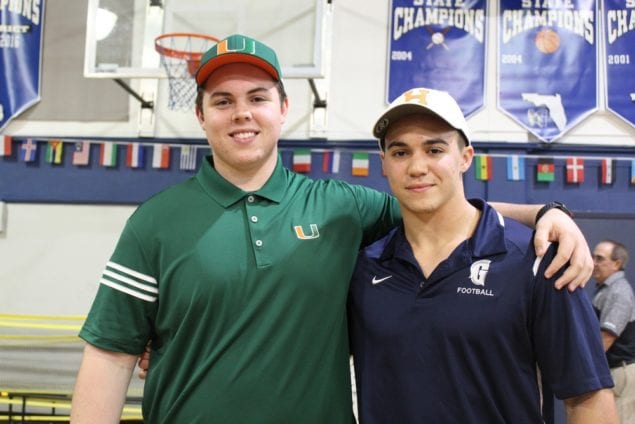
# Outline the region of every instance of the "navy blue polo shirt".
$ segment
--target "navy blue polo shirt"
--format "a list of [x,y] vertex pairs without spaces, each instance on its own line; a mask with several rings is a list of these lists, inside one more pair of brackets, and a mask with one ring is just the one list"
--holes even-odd
[[554,289],[554,278],[546,280],[542,274],[555,253],[553,245],[542,261],[536,259],[532,241],[532,231],[518,222],[504,218],[482,200],[472,200],[473,204],[483,212],[474,235],[462,243],[425,279],[401,226],[360,252],[350,291],[350,327],[358,394],[359,415],[362,423],[532,423],[543,422],[538,379],[559,398],[567,398],[613,385],[601,343],[598,321],[583,290],[572,292]]

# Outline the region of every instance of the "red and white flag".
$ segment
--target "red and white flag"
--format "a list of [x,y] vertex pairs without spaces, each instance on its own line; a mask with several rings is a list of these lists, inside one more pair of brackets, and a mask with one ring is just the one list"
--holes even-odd
[[615,172],[614,163],[613,159],[607,158],[602,159],[601,166],[601,183],[605,185],[611,185],[614,181],[614,176]]
[[170,164],[170,149],[169,145],[165,144],[154,144],[153,149],[152,168],[164,169],[169,168]]
[[581,158],[575,157],[567,158],[566,169],[566,183],[580,183],[584,182],[584,160]]

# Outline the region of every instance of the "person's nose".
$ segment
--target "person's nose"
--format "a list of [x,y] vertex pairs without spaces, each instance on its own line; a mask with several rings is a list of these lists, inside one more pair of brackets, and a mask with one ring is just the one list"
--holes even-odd
[[248,106],[240,102],[236,104],[236,108],[233,113],[232,118],[234,122],[246,121],[250,121],[252,119],[252,115],[250,110]]
[[427,174],[429,169],[427,160],[423,154],[419,153],[412,154],[408,168],[409,174],[414,177],[415,177]]

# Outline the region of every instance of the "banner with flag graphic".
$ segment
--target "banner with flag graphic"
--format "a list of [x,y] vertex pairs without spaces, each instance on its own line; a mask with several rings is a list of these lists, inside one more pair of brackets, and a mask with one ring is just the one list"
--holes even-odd
[[512,155],[507,157],[507,179],[513,181],[525,181],[525,161],[524,157],[517,155]]
[[309,173],[311,170],[311,153],[310,149],[294,149],[293,154],[293,163],[292,168],[294,172],[303,173]]
[[550,158],[539,158],[536,167],[536,180],[539,182],[553,182],[555,179],[555,168],[554,159]]
[[486,28],[486,0],[474,0],[467,2],[429,2],[406,0],[392,0],[390,8],[390,26],[389,35],[387,100],[388,104],[402,93],[414,87],[426,87],[449,92],[457,101],[465,116],[470,116],[484,105],[485,58]]
[[50,140],[47,144],[46,153],[45,158],[46,162],[54,164],[61,164],[63,157],[63,144],[62,140]]
[[37,150],[37,143],[32,139],[30,138],[22,141],[20,148],[20,159],[25,162],[34,162],[36,158]]
[[100,145],[100,155],[99,162],[101,166],[108,167],[113,167],[117,166],[117,158],[118,146],[113,142],[105,142]]
[[493,173],[493,168],[492,157],[488,155],[475,155],[475,179],[482,181],[488,181],[492,179]]
[[78,166],[85,166],[89,164],[90,160],[90,142],[86,141],[79,141],[74,144],[74,150],[72,158],[72,164]]
[[334,174],[339,173],[340,161],[340,156],[341,154],[339,150],[332,151],[327,151],[323,152],[322,163],[322,173],[332,173]]
[[170,146],[168,145],[158,143],[153,145],[153,150],[152,167],[156,169],[168,169],[170,165]]
[[571,157],[566,159],[566,183],[580,183],[584,182],[585,173],[584,170],[584,160],[581,158],[575,157]]
[[500,0],[498,35],[498,108],[541,140],[548,142],[555,140],[596,110],[598,106],[597,91],[598,86],[596,25],[597,19],[597,0],[573,0],[565,2],[555,2],[545,9],[542,2],[518,0]]
[[40,100],[41,61],[45,0],[37,1],[0,1],[0,131],[15,117]]
[[615,162],[610,158],[606,158],[601,160],[601,173],[600,178],[601,184],[605,185],[609,185],[613,183],[613,179],[615,174],[615,166],[614,168]]
[[183,145],[180,152],[180,170],[193,170],[196,168],[197,160],[197,146]]
[[2,141],[0,143],[0,156],[11,156],[12,152],[12,137],[7,135],[6,135],[2,137]]
[[362,176],[367,177],[369,174],[369,154],[362,152],[357,152],[352,154],[352,176]]
[[145,151],[144,146],[139,143],[129,143],[126,147],[126,166],[133,168],[143,168],[145,165]]
[[606,108],[631,125],[635,127],[635,78],[632,77],[635,73],[635,2],[631,0],[603,0],[605,51],[604,63],[606,64]]

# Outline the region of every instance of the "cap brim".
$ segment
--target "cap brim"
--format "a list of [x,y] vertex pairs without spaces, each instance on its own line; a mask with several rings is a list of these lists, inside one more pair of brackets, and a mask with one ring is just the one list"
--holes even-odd
[[[428,114],[436,116],[442,119],[438,114],[419,104],[409,103],[411,104],[402,104],[386,111],[377,121],[374,127],[373,132],[375,137],[380,139],[384,138],[388,128],[395,121],[404,116],[415,114]],[[379,125],[387,120],[386,125]]]
[[467,145],[471,144],[470,136],[466,133],[464,129],[459,128],[452,123],[448,121],[442,116],[434,111],[420,104],[412,103],[399,104],[393,108],[386,111],[377,121],[373,129],[373,134],[380,142],[380,147],[381,147],[389,126],[402,117],[415,114],[424,115],[431,115],[439,118],[461,133]]
[[220,67],[228,64],[239,63],[246,63],[258,67],[268,73],[276,81],[280,81],[280,77],[274,67],[264,60],[252,55],[240,53],[231,53],[227,54],[224,54],[210,60],[200,67],[196,75],[197,84],[200,86],[204,85],[211,74]]

